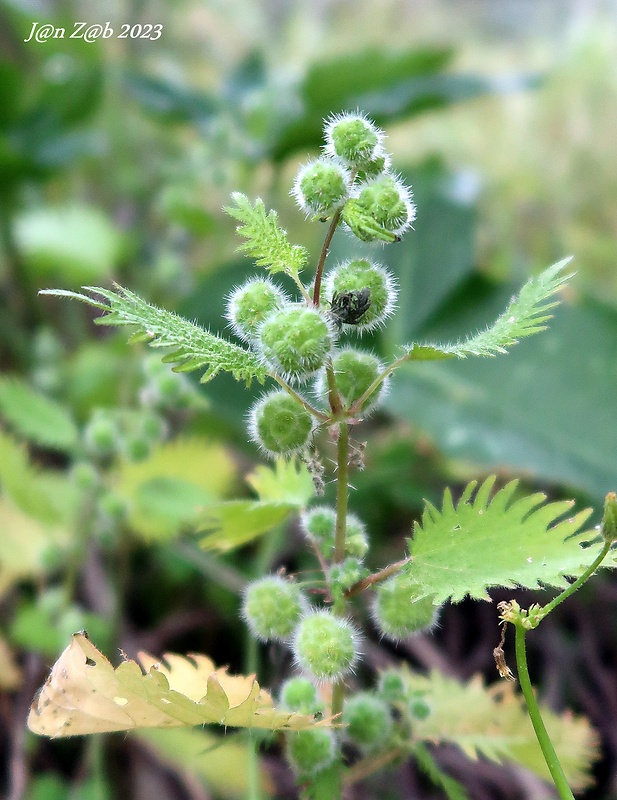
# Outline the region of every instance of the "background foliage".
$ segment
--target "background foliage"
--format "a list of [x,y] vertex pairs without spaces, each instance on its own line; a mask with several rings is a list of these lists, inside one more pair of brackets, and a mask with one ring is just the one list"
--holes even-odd
[[[310,569],[290,515],[305,490],[290,473],[286,495],[274,496],[267,474],[252,472],[259,460],[244,435],[245,412],[256,393],[222,375],[202,388],[188,376],[176,379],[143,349],[126,347],[126,331],[102,331],[82,305],[37,296],[37,289],[119,282],[152,302],[223,333],[224,296],[254,269],[249,258],[238,255],[233,223],[222,211],[236,190],[275,208],[292,241],[318,253],[324,231],[306,224],[287,195],[297,164],[318,149],[323,115],[359,106],[387,128],[396,166],[412,184],[419,212],[414,232],[382,254],[400,283],[399,312],[370,345],[385,357],[407,342],[461,339],[496,318],[525,277],[572,253],[577,275],[548,332],[522,343],[505,358],[411,365],[398,373],[384,411],[366,426],[368,469],[354,477],[353,509],[367,521],[376,546],[375,567],[400,559],[424,497],[437,503],[447,483],[460,492],[467,481],[497,471],[500,486],[516,475],[527,489],[596,506],[615,485],[617,362],[617,161],[614,156],[617,20],[614,3],[464,2],[258,2],[117,2],[104,10],[111,24],[162,22],[161,40],[24,42],[35,20],[71,29],[75,19],[101,23],[101,6],[79,1],[33,5],[14,1],[0,4],[0,647],[0,782],[8,798],[195,797],[292,796],[291,782],[273,745],[258,768],[247,741],[235,737],[211,754],[213,734],[196,730],[57,744],[35,740],[23,727],[31,696],[73,631],[84,627],[103,651],[202,651],[238,672],[258,669],[263,686],[288,667],[282,651],[251,652],[236,612],[245,581],[269,568]],[[605,574],[546,622],[542,638],[531,639],[533,678],[547,703],[586,714],[602,736],[602,754],[588,798],[617,798],[615,583]],[[468,602],[445,610],[439,631],[393,648],[373,641],[366,656],[371,668],[402,660],[466,681],[479,671],[493,684],[492,649],[499,639],[494,605]],[[438,762],[480,798],[538,797],[542,789],[529,778],[483,761],[470,765],[455,748],[440,747]],[[278,526],[263,542],[224,555],[234,512],[221,501],[239,496],[254,509],[256,535],[270,523]],[[111,419],[121,445],[118,457],[99,457],[98,475],[84,467],[89,424]],[[392,798],[429,797],[420,771],[409,763],[394,773]],[[364,252],[348,238],[334,241],[333,260]],[[156,444],[156,419],[168,436]]]

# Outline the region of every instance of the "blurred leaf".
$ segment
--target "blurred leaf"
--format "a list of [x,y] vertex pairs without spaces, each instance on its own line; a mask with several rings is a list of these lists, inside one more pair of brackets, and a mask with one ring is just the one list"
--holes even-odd
[[26,800],[69,800],[70,792],[70,788],[68,784],[58,777],[52,774],[44,774],[39,776],[33,776],[32,780],[29,785]]
[[142,106],[145,110],[166,122],[175,123],[196,123],[201,125],[214,119],[219,114],[219,101],[213,96],[201,91],[188,88],[184,85],[176,84],[164,79],[133,72],[129,72],[125,75],[124,82],[128,94]]
[[310,474],[304,463],[277,458],[274,468],[263,465],[259,465],[246,477],[246,481],[258,495],[261,502],[277,502],[293,504],[299,507],[305,507],[314,495],[314,485]]
[[[425,431],[446,456],[463,461],[473,468],[522,470],[536,478],[583,489],[600,502],[615,486],[615,454],[617,450],[617,427],[615,423],[615,399],[617,395],[617,310],[587,300],[578,306],[562,305],[547,331],[522,343],[504,357],[433,363],[416,362],[411,368],[403,368],[395,375],[386,404],[390,411]],[[456,305],[449,305],[426,335],[436,338],[459,336],[463,330],[485,325],[487,317],[511,295],[511,286],[501,290],[483,291],[481,306],[469,292],[460,295]]]
[[24,514],[51,526],[65,524],[72,519],[77,507],[79,496],[76,488],[63,474],[40,469],[29,463],[27,451],[25,447],[16,443],[10,436],[0,430],[0,488]]
[[23,84],[24,80],[21,72],[16,66],[8,61],[2,60],[0,63],[0,86],[2,86],[2,103],[0,103],[0,130],[7,127],[18,117],[23,101]]
[[85,282],[107,277],[117,265],[121,248],[121,238],[114,226],[100,210],[85,206],[67,206],[63,207],[43,207],[22,213],[17,219],[15,233],[18,247],[22,257],[29,270],[39,278],[52,278],[70,286],[78,286]]
[[[512,760],[537,774],[546,781],[551,779],[539,746],[522,696],[516,694],[514,684],[504,681],[489,687],[484,686],[481,678],[477,677],[464,684],[435,672],[425,676],[405,670],[403,674],[410,695],[415,696],[430,709],[430,713],[413,719],[413,738],[419,741],[450,743],[458,745],[468,757],[475,760],[482,756],[495,761]],[[573,790],[580,790],[590,784],[590,766],[598,755],[597,737],[586,720],[568,713],[557,715],[545,706],[541,708],[543,718],[566,776]]]
[[225,448],[208,440],[193,437],[176,439],[158,446],[147,459],[137,462],[124,462],[120,464],[114,477],[114,490],[129,503],[129,520],[132,527],[146,538],[167,538],[178,534],[182,527],[195,524],[203,508],[229,490],[235,474],[235,467]]
[[17,665],[12,651],[4,638],[0,637],[0,691],[12,691],[18,689],[22,681],[21,671]]
[[209,505],[197,520],[197,531],[209,531],[200,541],[200,546],[207,550],[215,549],[221,552],[227,552],[250,542],[282,523],[293,512],[299,508],[291,503],[245,501],[239,500]]
[[[328,59],[321,59],[310,67],[299,89],[299,93],[304,107],[304,113],[287,124],[280,126],[272,145],[273,160],[281,160],[295,150],[302,148],[318,148],[322,139],[323,120],[331,114],[346,110],[355,110],[358,106],[356,98],[371,91],[378,92],[406,78],[440,72],[452,58],[452,50],[439,48],[413,49],[397,53],[384,49],[371,48],[363,51]],[[381,123],[386,122],[386,118],[375,120]],[[367,113],[371,114],[371,108],[363,108]]]
[[23,512],[6,497],[0,496],[0,597],[15,581],[36,576],[45,570],[47,555],[54,549],[65,547],[69,538],[67,532],[61,529],[47,526]]
[[276,710],[268,693],[261,689],[253,676],[230,676],[225,668],[217,669],[211,660],[203,655],[193,654],[188,658],[167,652],[161,661],[145,653],[139,653],[138,662],[125,659],[115,670],[83,633],[73,635],[71,642],[55,664],[49,677],[32,704],[28,720],[29,729],[41,735],[60,737],[146,728],[202,726],[208,724],[252,728],[300,730],[315,726],[327,726],[330,721],[326,720],[316,723],[312,716]]
[[[404,570],[422,590],[422,596],[434,596],[435,605],[448,600],[459,603],[466,597],[489,600],[487,589],[498,586],[521,587],[536,589],[540,586],[564,588],[570,584],[565,576],[577,576],[589,566],[597,554],[597,548],[582,548],[582,527],[591,513],[590,509],[559,519],[572,510],[573,501],[546,503],[546,496],[540,493],[514,498],[517,481],[510,482],[488,500],[495,480],[493,475],[477,488],[477,481],[470,482],[455,506],[449,489],[445,492],[441,511],[427,501],[420,523],[416,522],[409,545],[412,558]],[[593,537],[593,532],[587,531],[587,538]]]
[[37,444],[63,451],[71,451],[77,443],[78,431],[70,414],[62,405],[35,391],[24,381],[15,377],[0,377],[0,413],[19,434]]
[[453,290],[475,271],[475,249],[477,214],[475,204],[477,188],[473,175],[450,175],[439,160],[432,159],[404,175],[405,182],[412,186],[418,211],[418,219],[414,230],[406,235],[401,243],[383,249],[380,259],[395,273],[399,287],[398,305],[400,310],[388,323],[385,335],[392,344],[402,343],[415,337],[418,330],[440,306]]
[[[172,730],[156,729],[143,730],[133,735],[139,740],[151,747],[164,762],[176,768],[197,775],[203,782],[207,789],[217,796],[229,800],[241,799],[248,796],[249,753],[247,744],[238,741],[237,737],[229,735],[222,739],[203,730],[181,728]],[[268,791],[268,783],[265,771],[261,773],[261,790]]]

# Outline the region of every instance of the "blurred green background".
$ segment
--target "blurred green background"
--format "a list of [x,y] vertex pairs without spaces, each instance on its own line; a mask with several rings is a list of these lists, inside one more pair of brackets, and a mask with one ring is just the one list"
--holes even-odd
[[[222,209],[236,189],[277,209],[292,241],[308,246],[315,262],[325,231],[319,223],[307,223],[288,195],[298,165],[319,150],[323,117],[359,107],[386,129],[395,167],[413,186],[419,217],[401,244],[375,250],[338,235],[330,259],[370,252],[394,270],[400,285],[399,310],[388,327],[366,343],[386,358],[414,339],[453,340],[494,320],[527,276],[570,254],[575,274],[548,331],[495,360],[415,365],[396,376],[385,409],[366,426],[367,470],[354,480],[353,507],[371,527],[374,567],[398,558],[424,497],[436,501],[445,487],[496,471],[502,480],[519,475],[525,485],[596,507],[617,482],[617,7],[614,2],[451,0],[406,1],[169,0],[98,3],[64,1],[0,3],[0,640],[2,788],[10,800],[147,796],[149,771],[157,775],[156,797],[244,797],[251,763],[243,742],[182,762],[177,753],[204,753],[210,739],[133,738],[51,745],[24,733],[24,719],[31,696],[72,631],[85,626],[102,649],[202,651],[240,671],[258,657],[264,685],[273,684],[290,667],[284,654],[246,653],[244,628],[236,619],[239,590],[247,578],[266,568],[314,569],[291,524],[255,547],[221,556],[199,550],[194,534],[197,509],[249,491],[243,479],[260,460],[244,434],[245,413],[256,393],[223,377],[203,387],[158,367],[158,357],[126,344],[127,335],[94,328],[91,311],[67,301],[36,296],[39,288],[120,283],[165,307],[224,333],[225,296],[255,268],[235,252],[239,241]],[[617,787],[616,745],[611,737],[597,772],[599,798]],[[76,22],[111,25],[114,35],[91,42],[69,38]],[[557,699],[584,711],[603,731],[602,709],[567,691]],[[447,622],[437,645],[466,672],[466,647],[455,653]],[[600,663],[616,663],[614,623],[606,623]],[[43,42],[27,41],[34,22],[66,31]],[[282,786],[273,754],[265,784]],[[476,668],[490,673],[492,643]],[[571,643],[572,628],[555,633]],[[616,597],[605,577],[605,596]],[[244,758],[248,772],[233,769]]]

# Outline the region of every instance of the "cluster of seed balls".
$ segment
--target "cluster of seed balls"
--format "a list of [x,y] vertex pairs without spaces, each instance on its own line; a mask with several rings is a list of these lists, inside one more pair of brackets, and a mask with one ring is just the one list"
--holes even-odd
[[[396,285],[390,273],[380,264],[364,258],[342,262],[325,274],[319,305],[294,301],[270,278],[254,278],[235,290],[228,300],[227,317],[235,333],[258,354],[271,371],[295,387],[309,383],[325,408],[329,391],[325,367],[331,363],[344,408],[365,415],[380,399],[385,384],[362,400],[384,367],[374,354],[348,346],[336,347],[340,331],[362,333],[382,325],[393,312],[396,302]],[[339,213],[344,225],[362,241],[398,239],[416,217],[410,191],[390,170],[390,159],[383,147],[383,133],[361,114],[347,114],[333,118],[326,123],[324,155],[300,168],[292,193],[301,209],[312,218],[327,220]],[[360,650],[360,635],[353,624],[326,608],[312,608],[299,585],[281,575],[269,575],[252,582],[244,592],[243,615],[253,635],[261,641],[279,641],[291,647],[300,675],[285,682],[279,703],[290,710],[313,715],[324,710],[318,696],[321,683],[341,681],[356,668]],[[274,390],[263,396],[250,411],[249,433],[268,457],[288,456],[305,449],[311,440],[316,422],[310,412],[285,390]],[[352,513],[347,516],[346,553],[342,563],[333,563],[336,515],[333,508],[318,505],[301,516],[303,532],[328,566],[328,583],[333,597],[344,592],[368,574],[363,562],[369,546],[364,524]],[[412,587],[407,578],[395,577],[378,586],[372,613],[381,634],[397,640],[431,625],[436,617],[431,597],[411,604]],[[362,692],[347,700],[344,714],[345,736],[363,750],[374,750],[386,742],[392,728],[391,709],[383,692]],[[339,753],[339,740],[329,729],[317,727],[287,735],[287,759],[298,774],[309,778],[333,763]]]
[[[326,682],[343,680],[355,669],[360,653],[360,634],[348,619],[337,616],[329,609],[311,607],[301,588],[293,581],[280,575],[268,575],[250,583],[244,594],[243,615],[253,635],[261,641],[277,641],[291,647],[296,665],[302,675],[287,680],[281,692],[280,703],[283,708],[307,714],[317,714],[324,710],[318,696],[319,686]],[[410,602],[414,589],[409,577],[400,575],[378,585],[372,609],[374,621],[382,636],[398,641],[435,624],[437,610],[429,597]],[[347,700],[343,717],[346,738],[362,750],[374,750],[386,745],[392,730],[391,711],[383,693],[366,692],[356,694]],[[338,742],[331,730],[317,727],[287,735],[287,753],[290,764],[299,775],[310,777],[331,764],[338,755]],[[333,594],[347,589],[367,573],[362,562],[369,546],[365,525],[353,514],[348,514],[345,560],[329,567],[328,581]],[[301,516],[301,527],[305,535],[327,562],[332,560],[335,540],[335,510],[327,506],[315,506]]]
[[[271,371],[292,385],[305,385],[310,381],[319,401],[325,406],[328,393],[325,367],[331,363],[336,377],[338,391],[346,408],[365,415],[383,396],[384,382],[359,407],[354,407],[384,369],[375,354],[350,347],[336,347],[340,331],[361,333],[379,327],[393,312],[396,302],[396,286],[393,277],[382,265],[361,257],[340,263],[325,274],[319,307],[307,301],[295,302],[272,279],[257,277],[237,288],[228,299],[226,315],[234,332],[255,351]],[[330,120],[326,125],[324,155],[300,168],[292,193],[303,210],[312,217],[326,220],[340,211],[344,220],[348,203],[361,204],[363,216],[377,227],[398,236],[410,225],[415,213],[410,190],[389,171],[389,158],[383,148],[383,133],[371,122],[358,114],[347,114]],[[310,443],[316,422],[314,417],[285,390],[274,390],[262,397],[250,411],[249,434],[268,457],[288,456],[303,450]],[[372,235],[364,228],[360,238],[370,239]]]

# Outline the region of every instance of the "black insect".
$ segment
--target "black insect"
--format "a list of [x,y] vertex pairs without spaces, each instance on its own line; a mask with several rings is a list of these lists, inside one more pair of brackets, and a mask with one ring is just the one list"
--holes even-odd
[[330,305],[331,314],[339,330],[342,329],[343,324],[353,325],[358,324],[371,305],[370,292],[370,288],[364,288],[360,290],[351,290],[340,292],[334,292],[332,298]]

